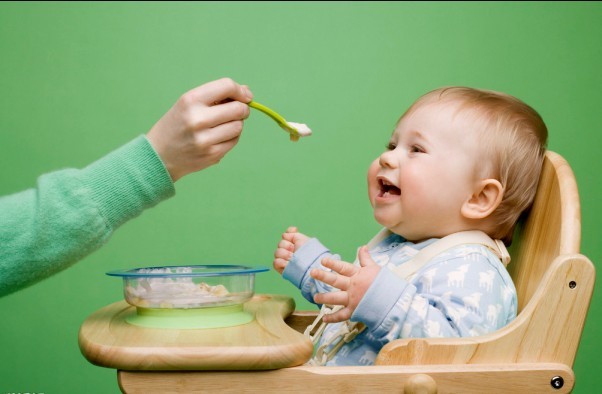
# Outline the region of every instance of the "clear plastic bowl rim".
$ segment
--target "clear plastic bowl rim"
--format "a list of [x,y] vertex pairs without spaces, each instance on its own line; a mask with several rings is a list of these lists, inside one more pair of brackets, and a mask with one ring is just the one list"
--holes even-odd
[[[179,265],[175,266],[166,266],[146,267],[109,271],[105,275],[122,277],[126,278],[129,277],[133,278],[140,277],[211,277],[220,276],[247,275],[262,272],[266,272],[270,268],[262,267],[251,267],[239,265]],[[141,270],[166,269],[170,269],[185,268],[198,269],[202,270],[198,272],[180,273],[173,272],[171,273],[160,272],[162,273],[142,272],[138,272]],[[202,272],[204,269],[211,270],[211,271]]]

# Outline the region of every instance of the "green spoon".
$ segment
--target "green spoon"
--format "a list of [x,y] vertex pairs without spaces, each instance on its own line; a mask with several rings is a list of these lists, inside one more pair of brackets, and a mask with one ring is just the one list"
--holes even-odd
[[252,101],[247,104],[252,108],[254,108],[262,112],[267,115],[271,118],[283,129],[290,134],[290,141],[298,141],[301,136],[306,136],[311,135],[311,130],[305,125],[292,122],[288,122],[279,114],[273,110],[261,104],[254,101]]

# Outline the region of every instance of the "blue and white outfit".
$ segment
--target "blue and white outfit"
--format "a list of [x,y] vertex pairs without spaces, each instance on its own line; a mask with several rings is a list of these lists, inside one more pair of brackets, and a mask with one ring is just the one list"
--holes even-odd
[[[453,247],[431,259],[407,281],[392,271],[410,260],[421,250],[438,240],[434,238],[415,244],[393,233],[370,250],[371,257],[382,268],[351,317],[351,321],[362,323],[367,327],[350,342],[343,345],[326,364],[332,366],[355,365],[372,365],[380,349],[389,342],[399,338],[440,337],[468,337],[486,334],[503,327],[517,316],[517,297],[515,287],[505,267],[497,256],[485,245],[467,244]],[[340,256],[333,254],[314,237],[296,251],[283,273],[283,277],[297,286],[308,301],[312,302],[315,294],[339,290],[310,277],[309,271],[314,268],[327,269],[321,265],[321,260],[327,256],[340,261]],[[321,338],[321,343],[328,341],[345,322],[328,324]]]

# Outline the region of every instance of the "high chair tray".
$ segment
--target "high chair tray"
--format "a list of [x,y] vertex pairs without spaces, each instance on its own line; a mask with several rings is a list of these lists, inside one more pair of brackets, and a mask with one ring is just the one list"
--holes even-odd
[[295,306],[293,298],[279,295],[256,295],[244,305],[244,310],[254,316],[253,320],[246,324],[223,328],[197,329],[165,329],[145,328],[127,323],[126,319],[136,313],[136,309],[123,301],[116,302],[101,309],[89,316],[81,326],[79,334],[79,345],[82,353],[87,360],[96,365],[123,370],[266,370],[301,365],[311,358],[313,347],[310,340],[287,325],[283,320],[294,311]]

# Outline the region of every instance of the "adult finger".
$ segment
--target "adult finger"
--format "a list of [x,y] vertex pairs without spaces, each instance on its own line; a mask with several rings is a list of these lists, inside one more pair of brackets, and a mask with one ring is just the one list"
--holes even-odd
[[242,121],[238,120],[227,123],[221,124],[212,128],[200,131],[195,134],[196,143],[200,146],[210,146],[228,142],[239,137],[242,132],[244,125]]
[[194,108],[190,110],[190,118],[189,123],[192,128],[196,130],[200,130],[213,127],[234,121],[246,119],[250,113],[250,107],[246,104],[235,101],[231,101],[226,103],[221,104],[210,107],[200,108]]
[[253,96],[248,86],[239,84],[230,78],[223,78],[218,80],[212,81],[195,88],[188,92],[198,102],[208,105],[208,106],[226,99],[231,99],[247,103],[252,100]]
[[218,143],[214,145],[213,144],[213,149],[214,155],[220,158],[221,159],[228,152],[237,144],[239,140],[239,136],[236,136],[236,137],[226,141]]

